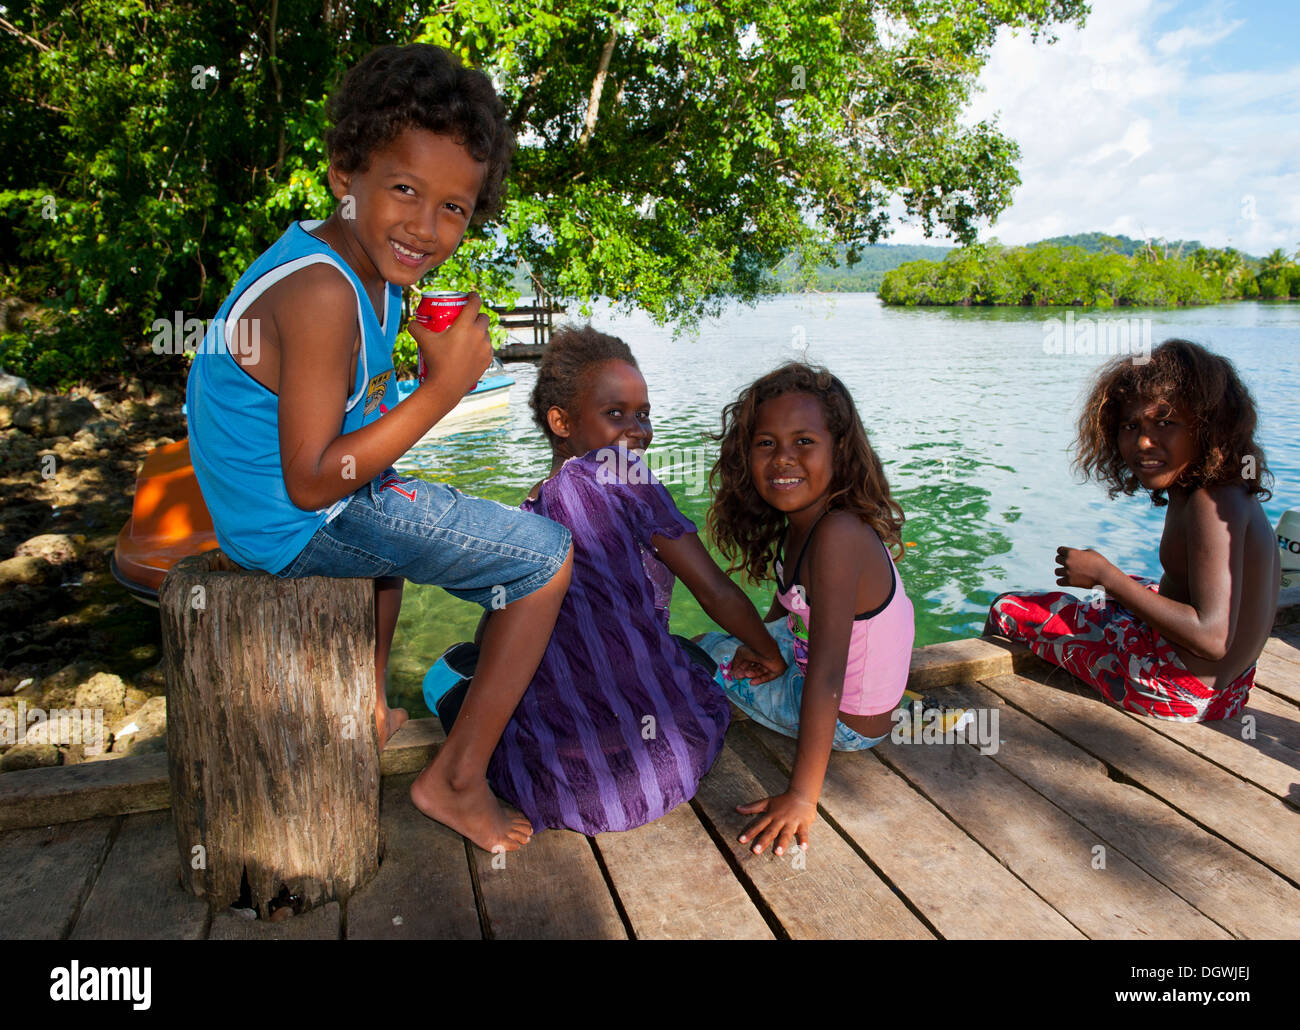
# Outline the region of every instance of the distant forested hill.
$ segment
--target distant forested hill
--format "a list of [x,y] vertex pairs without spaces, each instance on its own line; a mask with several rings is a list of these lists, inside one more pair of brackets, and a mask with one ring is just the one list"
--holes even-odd
[[780,288],[791,293],[809,290],[828,292],[870,292],[877,291],[885,273],[907,262],[919,260],[941,260],[953,248],[949,246],[880,244],[863,247],[858,261],[853,266],[848,266],[845,248],[838,249],[836,265],[820,265],[810,272],[800,272],[789,257],[776,268],[774,277]]
[[[1116,253],[1131,256],[1147,248],[1147,241],[1134,239],[1123,235],[1114,236],[1098,232],[1091,232],[1048,238],[1026,246],[1032,247],[1050,245],[1063,247],[1076,246],[1090,253]],[[1152,244],[1166,251],[1189,254],[1203,248],[1199,241],[1159,241]]]

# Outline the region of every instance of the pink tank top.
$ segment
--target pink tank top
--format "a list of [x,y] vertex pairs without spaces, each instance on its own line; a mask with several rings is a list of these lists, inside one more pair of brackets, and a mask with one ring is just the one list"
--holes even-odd
[[[890,555],[893,582],[889,596],[879,608],[854,616],[839,711],[855,715],[874,715],[891,711],[901,698],[907,682],[914,634],[914,610]],[[778,599],[787,612],[787,624],[794,638],[794,657],[800,672],[807,675],[808,639],[811,613],[806,594],[798,579],[802,561],[816,529],[815,524],[796,562],[789,589],[783,585],[784,571],[780,557],[776,563]]]

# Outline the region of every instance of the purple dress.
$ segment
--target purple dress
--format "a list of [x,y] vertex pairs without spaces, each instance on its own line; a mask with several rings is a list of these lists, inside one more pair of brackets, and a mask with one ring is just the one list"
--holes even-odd
[[540,666],[504,732],[489,766],[489,781],[497,794],[518,807],[538,829],[564,827],[588,834],[633,828],[662,816],[692,796],[720,750],[730,719],[727,697],[705,669],[693,663],[667,630],[666,607],[673,575],[653,556],[652,535],[675,539],[695,529],[639,457],[625,450],[618,464],[601,460],[612,448],[568,460],[557,474],[543,485],[537,499],[521,506],[563,524],[573,533],[574,557],[571,584]]

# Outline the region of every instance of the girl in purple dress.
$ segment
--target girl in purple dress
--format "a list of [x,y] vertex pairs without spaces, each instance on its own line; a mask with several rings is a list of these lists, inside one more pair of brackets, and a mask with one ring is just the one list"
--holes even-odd
[[715,622],[747,643],[763,659],[770,677],[783,673],[785,662],[750,600],[717,566],[684,516],[640,456],[652,439],[646,384],[626,343],[588,328],[557,330],[548,346],[531,400],[535,418],[553,446],[551,475],[533,489],[522,507],[568,526],[574,541],[573,575],[551,641],[491,760],[488,777],[497,794],[519,807],[535,827],[565,827],[588,834],[630,829],[658,818],[691,797],[720,750],[729,722],[729,704],[713,677],[708,657],[668,631],[668,608],[675,576],[680,578]]

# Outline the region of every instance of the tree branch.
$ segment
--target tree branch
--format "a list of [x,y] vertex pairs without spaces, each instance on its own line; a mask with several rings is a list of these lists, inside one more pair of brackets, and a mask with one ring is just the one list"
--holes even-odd
[[579,141],[579,146],[584,148],[588,145],[596,124],[600,101],[612,54],[617,40],[618,26],[615,22],[611,27],[610,35],[603,49],[598,69],[592,84],[585,120],[584,129]]
[[510,119],[511,127],[517,131],[523,123],[535,100],[538,89],[549,67],[549,58],[554,49],[553,44],[546,56],[532,76],[520,99],[519,103]]
[[48,52],[52,49],[47,45],[21,31],[15,26],[3,18],[0,18],[0,28],[30,43],[42,52]]
[[277,178],[283,163],[286,148],[285,125],[283,106],[283,90],[277,62],[276,49],[276,35],[278,8],[278,0],[272,0],[269,31],[269,60],[271,72],[275,87],[276,117],[279,126],[276,159],[271,170],[271,178]]

